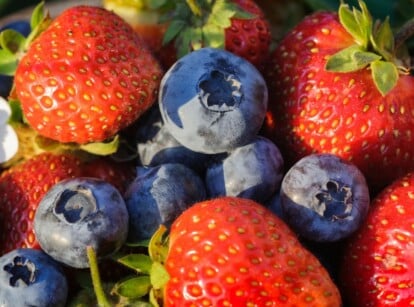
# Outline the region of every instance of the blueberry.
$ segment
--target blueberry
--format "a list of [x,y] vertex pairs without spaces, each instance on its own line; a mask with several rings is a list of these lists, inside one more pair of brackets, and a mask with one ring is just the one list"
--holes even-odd
[[120,193],[114,186],[100,179],[88,178],[76,178],[63,180],[52,187],[41,201],[35,215],[34,224],[35,233],[38,241],[43,250],[55,259],[69,266],[76,268],[85,268],[89,267],[86,250],[86,246],[92,246],[100,259],[117,251],[125,241],[128,233],[128,214],[126,205]]
[[161,114],[167,129],[182,145],[194,151],[211,154],[227,152],[251,142],[258,132],[263,122],[267,106],[268,93],[266,83],[263,77],[253,65],[244,59],[222,49],[202,48],[188,54],[177,61],[167,72],[162,79],[159,94],[159,103]]
[[366,216],[370,201],[369,193],[366,181],[360,170],[351,163],[331,154],[315,154],[304,157],[289,169],[282,181],[281,188],[281,204],[284,218],[287,223],[303,237],[318,242],[334,242],[347,237],[359,227]]
[[205,181],[209,197],[228,196],[234,196],[252,199],[259,202],[263,203],[268,200],[279,188],[283,175],[283,159],[279,150],[273,142],[261,136],[256,136],[252,142],[246,145],[237,148],[232,151],[223,159],[208,166]]
[[209,155],[193,151],[179,143],[169,132],[162,120],[159,108],[156,104],[139,120],[136,129],[136,143],[139,163],[143,166],[155,166],[168,163],[179,163],[185,165],[199,173],[202,173],[205,169],[206,164],[210,157]]
[[128,242],[136,242],[150,238],[158,228],[162,224],[169,228],[178,215],[193,204],[206,198],[205,186],[201,178],[192,170],[184,165],[176,163],[170,163],[152,167],[137,167],[137,176],[134,181],[129,187],[125,195],[125,199],[130,217]]
[[68,295],[68,285],[67,280],[59,264],[49,256],[41,250],[26,248],[14,250],[0,257],[0,306],[8,306],[31,307],[36,306],[40,307],[65,306]]
[[264,204],[269,210],[275,214],[280,218],[283,220],[284,219],[282,210],[281,203],[280,191],[278,191]]

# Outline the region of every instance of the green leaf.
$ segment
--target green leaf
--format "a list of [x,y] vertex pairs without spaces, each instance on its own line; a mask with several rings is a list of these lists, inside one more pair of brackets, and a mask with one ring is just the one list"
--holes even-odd
[[182,32],[182,33],[175,41],[176,48],[177,50],[177,54],[178,58],[180,58],[191,52],[191,32],[192,32],[191,28],[185,28]]
[[357,44],[361,46],[366,49],[368,47],[369,41],[371,35],[372,23],[372,18],[365,4],[361,1],[358,1],[361,7],[361,11],[354,7],[352,11],[347,4],[342,3],[339,8],[338,12],[340,21],[348,33],[350,33],[355,40]]
[[371,37],[371,42],[375,50],[380,54],[387,60],[390,61],[392,60],[395,46],[394,41],[394,37],[391,26],[389,22],[389,18],[386,18],[384,22],[380,24],[377,30]]
[[189,31],[191,39],[190,40],[190,45],[192,50],[197,50],[203,47],[203,33],[201,28],[190,28],[190,31]]
[[169,25],[164,35],[162,44],[165,45],[169,43],[171,41],[176,38],[179,33],[183,30],[186,25],[186,22],[182,20],[173,20]]
[[228,1],[224,0],[217,0],[213,6],[212,9],[211,13],[208,19],[207,24],[211,23],[223,28],[227,28],[230,27],[231,23],[231,18],[236,14],[235,7],[230,5],[229,5]]
[[141,254],[129,254],[127,255],[122,257],[118,259],[117,260],[117,261],[125,266],[130,268],[134,270],[139,273],[149,274],[151,270],[152,262],[151,258],[147,255]]
[[80,149],[90,153],[103,156],[112,154],[116,152],[118,148],[119,144],[119,135],[116,135],[111,141],[107,142],[101,142],[91,143],[85,144],[80,146]]
[[139,277],[134,277],[126,280],[115,285],[112,291],[117,294],[131,299],[137,299],[146,295],[147,295],[152,287],[149,276],[137,276]]
[[168,281],[170,277],[167,271],[164,266],[161,263],[157,262],[153,262],[151,269],[150,277],[151,279],[151,283],[154,289],[162,289]]
[[341,4],[338,12],[340,21],[348,33],[350,33],[358,43],[362,45],[364,41],[364,34],[363,34],[358,22],[355,17],[354,13],[352,12],[347,4]]
[[23,50],[26,38],[20,33],[17,31],[10,29],[6,29],[0,33],[0,44],[1,48],[10,52],[14,54],[16,54],[18,51]]
[[153,235],[150,240],[149,246],[148,249],[149,255],[153,261],[153,262],[157,262],[164,263],[165,260],[168,252],[168,238],[165,237],[167,230],[167,229],[164,225],[160,225],[156,232]]
[[0,74],[9,76],[13,76],[17,67],[18,61],[16,55],[5,49],[0,49]]
[[377,60],[379,61],[372,62],[371,66],[372,76],[375,84],[380,93],[384,96],[392,90],[396,85],[398,81],[399,75],[398,69],[394,63]]
[[32,30],[36,28],[43,20],[45,16],[44,15],[44,1],[41,1],[34,9],[31,16],[30,25]]
[[224,49],[225,47],[225,29],[221,28],[214,24],[206,24],[203,28],[203,30],[205,45],[213,48]]
[[9,119],[9,123],[18,122],[23,122],[23,114],[20,102],[19,100],[13,99],[14,100],[9,100],[9,104],[12,112],[10,117]]
[[338,72],[351,72],[359,70],[365,67],[374,61],[378,60],[382,57],[374,53],[364,51],[359,45],[353,45],[349,47],[338,52],[330,57],[327,62],[325,68],[327,71]]

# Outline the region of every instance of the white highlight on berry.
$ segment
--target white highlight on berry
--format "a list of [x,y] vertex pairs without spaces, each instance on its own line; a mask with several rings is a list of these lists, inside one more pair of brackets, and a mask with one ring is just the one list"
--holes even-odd
[[8,120],[11,114],[11,109],[8,103],[4,98],[0,97],[0,138],[1,142],[0,153],[0,164],[7,161],[14,157],[17,152],[19,147],[19,143],[17,135],[13,128],[8,124]]

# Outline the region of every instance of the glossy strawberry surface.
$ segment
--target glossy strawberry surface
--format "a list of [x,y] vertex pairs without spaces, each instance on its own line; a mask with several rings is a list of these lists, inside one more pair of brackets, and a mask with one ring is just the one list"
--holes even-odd
[[414,239],[414,173],[408,173],[383,190],[372,203],[372,207],[365,222],[354,236],[346,243],[341,268],[341,285],[346,301],[352,306],[411,306],[414,302],[413,282],[414,278],[414,256],[412,252]]
[[81,172],[79,166],[80,162],[76,157],[69,155],[57,155],[49,153],[42,153],[9,169],[2,172],[0,178],[0,254],[11,251],[16,248],[39,247],[33,228],[34,215],[41,199],[52,186],[63,179],[80,176]]
[[325,69],[328,58],[337,52],[355,43],[352,37],[339,22],[337,13],[331,12],[317,12],[307,17],[292,30],[286,36],[273,53],[268,79],[270,92],[269,107],[265,131],[282,149],[289,164],[310,153],[333,153],[356,164],[363,172],[371,186],[382,187],[406,171],[414,168],[414,154],[412,145],[414,126],[414,93],[412,89],[414,85],[414,77],[407,75],[401,75],[396,86],[384,97],[375,87],[370,70],[366,68],[354,72],[342,73],[330,72]]
[[74,142],[80,144],[107,140],[137,119],[155,100],[161,73],[160,66],[144,43],[125,21],[113,13],[98,7],[80,6],[70,8],[60,14],[50,25],[32,44],[20,62],[15,75],[16,92],[27,120],[32,127],[42,135],[61,142]]
[[195,204],[178,217],[172,226],[170,234],[169,253],[166,260],[166,268],[171,277],[165,288],[164,306],[188,306],[192,305],[203,306],[275,306],[279,305],[300,306],[340,306],[340,298],[338,290],[319,261],[300,244],[295,235],[282,221],[258,203],[246,199],[230,197],[223,197]]

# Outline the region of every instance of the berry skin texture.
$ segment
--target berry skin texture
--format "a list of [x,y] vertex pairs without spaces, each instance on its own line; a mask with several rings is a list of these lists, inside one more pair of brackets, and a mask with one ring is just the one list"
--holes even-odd
[[[353,162],[364,174],[370,187],[378,190],[409,170],[414,168],[413,138],[414,132],[414,115],[413,111],[414,97],[414,78],[409,75],[401,75],[395,87],[383,97],[375,87],[370,69],[363,69],[356,72],[338,73],[326,71],[325,66],[328,57],[354,44],[354,40],[339,22],[337,14],[332,12],[317,12],[307,17],[285,36],[272,55],[272,59],[267,76],[269,91],[269,111],[266,118],[265,135],[274,140],[286,157],[287,165],[291,165],[301,158],[312,153],[331,153]],[[378,165],[382,169],[378,173]]]
[[29,49],[18,65],[15,77],[16,92],[28,122],[39,134],[60,142],[72,142],[80,144],[107,140],[132,123],[155,102],[162,71],[158,63],[138,36],[127,23],[118,16],[102,8],[89,6],[76,6],[68,9],[61,13],[39,37],[30,45]]
[[358,168],[351,163],[331,154],[313,154],[303,158],[293,165],[284,176],[280,189],[282,214],[285,220],[299,235],[312,241],[325,242],[334,242],[345,238],[357,230],[364,221],[369,209],[370,199],[368,187],[365,178]]
[[395,181],[383,190],[373,201],[367,217],[364,223],[356,233],[346,243],[341,265],[340,280],[340,286],[343,291],[345,301],[349,302],[349,306],[411,306],[414,302],[413,282],[414,278],[414,260],[413,251],[414,233],[413,229],[414,221],[414,173],[411,172]]
[[251,200],[233,197],[221,197],[195,204],[178,217],[172,226],[170,233],[169,252],[166,259],[166,268],[170,276],[164,292],[164,306],[282,306],[340,306],[341,302],[339,291],[317,259],[301,245],[295,235],[283,221],[259,204]]
[[125,200],[130,217],[129,222],[130,223],[128,237],[128,241],[133,243],[149,239],[154,234],[161,224],[169,228],[174,220],[186,209],[195,203],[206,199],[206,193],[203,180],[191,169],[182,164],[176,163],[169,163],[151,167],[137,167],[137,176],[128,188],[125,194]]
[[41,199],[51,187],[63,179],[76,177],[80,175],[81,171],[79,167],[80,161],[76,157],[69,155],[57,155],[49,153],[42,153],[33,157],[2,172],[0,176],[0,217],[0,255],[17,248],[40,248],[33,229],[33,223],[35,212]]
[[42,306],[52,306],[61,307],[66,306],[68,294],[68,285],[67,280],[60,265],[44,252],[40,250],[27,248],[17,249],[5,254],[0,257],[0,306],[17,306],[21,307]]
[[165,125],[169,132],[184,146],[194,151],[209,154],[226,152],[251,142],[262,126],[266,112],[268,95],[266,83],[263,77],[253,65],[244,59],[224,50],[211,48],[203,48],[188,54],[176,62],[167,72],[162,79],[160,88],[159,99],[160,111]]
[[229,51],[248,60],[260,70],[268,58],[269,56],[269,49],[271,42],[271,38],[270,25],[260,7],[255,1],[249,0],[235,0],[233,2],[239,5],[244,10],[254,15],[253,18],[246,19],[232,18],[230,27],[225,29],[225,50]]
[[268,201],[279,188],[283,177],[283,159],[279,150],[273,142],[261,136],[257,136],[251,143],[237,148],[229,153],[224,158],[212,163],[207,167],[205,180],[208,193],[211,198],[222,196],[234,196],[251,199],[261,203]]
[[87,247],[92,246],[98,258],[103,258],[118,251],[127,238],[129,215],[124,201],[121,194],[114,186],[100,179],[83,177],[79,177],[61,181],[52,187],[41,200],[35,214],[34,227],[37,238],[42,249],[56,260],[74,268],[86,268],[90,266],[87,254]]

